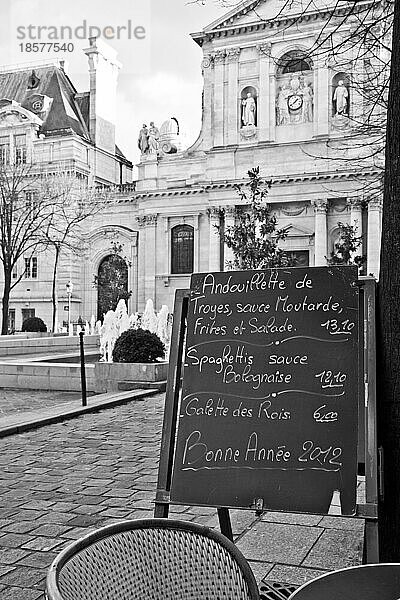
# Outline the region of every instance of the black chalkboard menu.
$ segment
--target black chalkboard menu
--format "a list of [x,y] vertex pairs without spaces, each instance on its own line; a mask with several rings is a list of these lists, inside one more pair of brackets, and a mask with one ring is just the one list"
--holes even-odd
[[311,267],[196,274],[192,276],[187,325],[182,394],[180,404],[171,494],[171,502],[199,505],[235,507],[251,507],[263,505],[264,509],[327,514],[333,498],[340,503],[342,514],[354,514],[356,505],[358,374],[358,292],[356,267]]

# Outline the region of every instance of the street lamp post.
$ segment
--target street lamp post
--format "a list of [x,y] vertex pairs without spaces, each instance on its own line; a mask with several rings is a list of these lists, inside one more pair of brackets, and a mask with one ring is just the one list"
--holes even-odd
[[71,300],[73,289],[73,284],[70,280],[66,283],[66,287],[68,299],[68,331],[69,335],[73,335],[73,332],[71,328]]

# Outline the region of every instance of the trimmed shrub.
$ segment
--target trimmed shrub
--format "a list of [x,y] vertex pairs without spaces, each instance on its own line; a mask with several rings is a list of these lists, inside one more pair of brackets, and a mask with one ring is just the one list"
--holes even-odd
[[37,317],[31,317],[24,320],[22,326],[22,331],[25,332],[46,332],[47,330],[46,324],[45,324],[41,318]]
[[117,363],[135,363],[142,362],[147,363],[152,362],[156,362],[157,358],[164,358],[165,354],[165,346],[158,336],[148,330],[144,330],[140,329],[129,329],[123,333],[116,341],[113,352],[113,361]]

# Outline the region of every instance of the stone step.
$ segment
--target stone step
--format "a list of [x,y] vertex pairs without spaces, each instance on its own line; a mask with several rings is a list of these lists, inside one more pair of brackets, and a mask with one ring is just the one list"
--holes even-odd
[[118,382],[118,391],[130,391],[138,389],[156,389],[163,393],[166,389],[166,385],[167,381],[163,381],[150,382],[136,381],[124,381]]

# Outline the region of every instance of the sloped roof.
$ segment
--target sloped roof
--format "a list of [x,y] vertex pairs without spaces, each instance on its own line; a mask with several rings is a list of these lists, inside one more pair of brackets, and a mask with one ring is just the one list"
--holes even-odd
[[[73,131],[85,139],[90,140],[89,131],[81,112],[79,104],[76,100],[76,91],[65,72],[55,64],[39,67],[0,73],[0,98],[6,98],[16,101],[26,108],[31,109],[29,99],[32,94],[41,94],[51,98],[52,102],[43,124],[41,131],[46,134],[68,132]],[[36,84],[32,87],[33,78]]]

